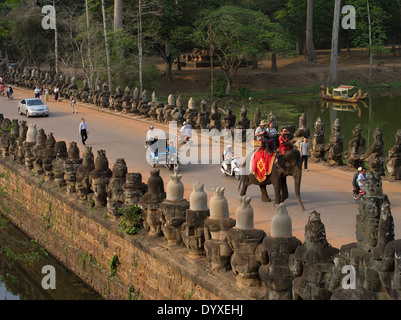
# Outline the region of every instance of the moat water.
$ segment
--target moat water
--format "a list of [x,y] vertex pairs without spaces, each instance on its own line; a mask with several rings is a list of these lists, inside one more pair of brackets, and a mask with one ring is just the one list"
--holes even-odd
[[[34,241],[12,224],[8,222],[3,228],[0,228],[0,300],[102,300],[101,296],[90,288],[79,278],[43,249]],[[45,287],[52,282],[47,278],[43,281],[44,278],[51,274],[49,271],[41,273],[44,266],[50,266],[54,267],[55,275],[55,289]]]
[[[344,151],[348,150],[348,143],[353,137],[353,130],[356,125],[360,124],[362,128],[362,134],[366,142],[365,151],[374,142],[373,134],[377,126],[382,129],[384,146],[384,156],[387,157],[388,151],[395,143],[395,134],[398,129],[401,129],[401,91],[383,90],[371,94],[363,101],[356,104],[342,104],[323,101],[319,97],[306,101],[292,101],[287,99],[283,100],[289,104],[293,104],[299,114],[305,113],[307,118],[307,125],[312,135],[314,131],[314,124],[319,116],[324,123],[325,137],[327,143],[329,140],[333,123],[338,117],[341,127],[341,132],[344,136]],[[299,117],[292,119],[292,123],[297,130],[299,127]]]

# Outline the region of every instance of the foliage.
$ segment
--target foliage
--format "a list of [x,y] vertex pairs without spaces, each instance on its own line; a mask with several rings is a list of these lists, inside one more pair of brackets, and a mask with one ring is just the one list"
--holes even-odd
[[119,231],[121,231],[132,235],[137,233],[142,227],[142,217],[141,213],[142,209],[137,205],[136,205],[122,209],[118,210],[121,215],[122,213],[121,220],[118,225],[119,227]]
[[140,290],[135,291],[135,289],[133,285],[131,285],[128,290],[127,299],[128,300],[142,300],[143,298],[144,297],[140,294]]
[[115,278],[116,276],[117,267],[120,265],[120,262],[117,255],[114,255],[111,260],[110,263],[110,272],[108,278],[110,280]]
[[261,12],[232,6],[223,6],[216,10],[205,10],[195,23],[196,29],[194,36],[197,45],[208,51],[213,53],[217,56],[227,80],[226,95],[230,96],[232,83],[234,77],[241,63],[250,59],[259,59],[265,57],[269,48],[272,53],[279,51],[285,54],[289,50],[290,46],[282,35],[280,25],[271,22],[269,18]]
[[227,79],[222,74],[218,74],[213,80],[213,96],[216,97],[221,98],[225,96],[225,92],[227,85]]

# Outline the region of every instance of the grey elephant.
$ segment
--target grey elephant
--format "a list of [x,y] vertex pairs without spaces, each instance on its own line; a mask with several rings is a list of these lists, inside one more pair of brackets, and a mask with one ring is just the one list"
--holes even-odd
[[[277,155],[270,173],[263,181],[259,181],[257,177],[252,173],[250,169],[245,168],[243,172],[248,174],[242,174],[238,190],[240,190],[240,196],[245,196],[247,189],[250,185],[259,185],[262,194],[261,198],[262,202],[270,202],[271,200],[267,193],[266,186],[272,184],[274,188],[275,198],[275,204],[279,204],[285,201],[288,197],[288,190],[286,178],[288,176],[293,176],[294,180],[296,198],[302,210],[305,210],[300,194],[300,190],[302,175],[302,166],[300,154],[300,151],[292,149],[287,151],[285,155],[279,154]],[[241,164],[243,170],[246,165],[245,163],[251,164],[249,160]]]

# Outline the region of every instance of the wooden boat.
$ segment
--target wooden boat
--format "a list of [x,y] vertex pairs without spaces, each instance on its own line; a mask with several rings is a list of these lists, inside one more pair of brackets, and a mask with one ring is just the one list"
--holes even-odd
[[362,92],[360,88],[356,93],[351,96],[349,96],[349,90],[353,89],[354,87],[353,86],[341,85],[340,87],[332,89],[332,93],[330,93],[328,88],[326,88],[326,93],[323,86],[320,87],[320,95],[323,100],[335,101],[339,102],[352,103],[356,103],[361,100],[363,100],[367,97],[368,93],[366,93],[362,94]]

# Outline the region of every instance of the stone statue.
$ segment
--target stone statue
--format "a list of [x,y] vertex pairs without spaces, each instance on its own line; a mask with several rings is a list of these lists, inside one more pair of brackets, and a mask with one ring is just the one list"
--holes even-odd
[[401,129],[398,129],[395,135],[395,143],[393,147],[388,151],[388,156],[385,160],[387,170],[386,175],[387,178],[391,181],[397,180],[401,180]]
[[135,205],[139,203],[140,197],[144,195],[147,191],[147,186],[146,184],[142,182],[142,177],[141,173],[127,173],[126,177],[126,181],[123,185],[122,187],[124,192],[124,207],[130,207]]
[[162,177],[160,177],[160,170],[153,169],[150,173],[151,174],[148,180],[147,187],[148,187],[147,191],[140,199],[139,204],[143,210],[143,220],[144,228],[148,230],[151,235],[160,235],[161,231],[161,219],[160,212],[158,209],[160,205],[166,197],[166,193],[164,190],[164,185]]
[[330,280],[331,270],[334,264],[334,256],[340,251],[334,248],[327,242],[325,228],[320,218],[320,214],[315,211],[309,214],[308,222],[305,228],[305,242],[295,250],[294,254],[290,256],[290,263],[291,269],[294,279],[292,285],[293,299],[298,300],[330,300],[331,293],[328,289]]
[[326,159],[330,165],[334,165],[339,166],[343,165],[343,159],[342,161],[343,151],[343,141],[344,137],[342,133],[341,132],[341,128],[340,123],[338,117],[334,122],[332,126],[332,134],[330,135],[329,142],[325,147],[326,157]]
[[384,152],[383,147],[384,149],[384,143],[382,139],[382,132],[380,127],[377,127],[373,133],[374,142],[372,144],[367,150],[365,154],[360,158],[367,162],[372,170],[379,175],[384,175],[384,160],[383,156]]
[[176,245],[182,242],[181,233],[181,225],[185,222],[186,212],[189,208],[190,204],[187,200],[184,199],[184,186],[181,181],[182,175],[175,174],[170,176],[171,180],[169,182],[166,187],[166,199],[160,204],[161,222],[162,224],[161,229],[164,235],[168,242],[168,245]]
[[81,200],[86,200],[88,194],[92,192],[92,188],[89,179],[89,174],[95,169],[94,156],[92,152],[92,147],[86,146],[84,152],[82,156],[82,165],[77,168],[76,175],[76,186],[78,195]]
[[200,183],[193,184],[193,190],[190,196],[190,206],[188,210],[187,208],[185,221],[181,226],[181,236],[182,240],[188,249],[190,254],[198,256],[198,255],[202,255],[205,253],[204,244],[205,240],[204,231],[204,220],[210,216],[210,212],[207,206],[207,195],[204,189],[204,185]]
[[309,129],[307,126],[307,120],[306,115],[304,112],[299,118],[299,128],[295,131],[294,136],[294,137],[291,142],[296,149],[299,149],[300,147],[300,143],[303,142],[304,137],[309,138],[310,134],[310,130]]
[[114,164],[112,170],[112,176],[110,179],[106,189],[107,193],[107,202],[108,214],[112,216],[117,216],[121,215],[120,211],[119,211],[122,207],[124,203],[124,194],[123,185],[126,183],[127,167],[124,159],[118,158]]
[[206,256],[210,262],[212,270],[226,270],[231,267],[229,264],[231,256],[233,252],[227,240],[228,230],[235,226],[235,220],[229,217],[228,204],[224,194],[225,187],[217,187],[210,201],[210,217],[206,218],[204,222],[205,238],[205,244]]
[[362,128],[360,124],[357,124],[353,130],[353,137],[348,143],[348,151],[344,152],[344,156],[346,159],[348,168],[355,169],[356,169],[363,166],[364,161],[360,159],[362,158],[361,157],[365,152],[365,140],[362,136]]
[[318,117],[316,121],[314,126],[314,130],[312,142],[311,155],[311,160],[315,162],[317,162],[324,161],[325,149],[325,139],[324,124],[320,117]]
[[259,125],[261,121],[261,112],[259,107],[257,107],[255,111],[254,116],[253,129],[256,129]]
[[219,132],[221,129],[221,115],[217,106],[217,102],[215,101],[212,105],[211,110],[210,117],[209,115],[210,121],[209,119],[208,129],[217,129]]
[[246,196],[239,197],[240,204],[236,211],[236,223],[235,227],[228,230],[227,241],[233,251],[233,254],[230,260],[231,267],[236,277],[238,287],[245,285],[258,285],[259,281],[258,276],[258,272],[260,264],[256,257],[256,249],[266,236],[265,231],[254,228],[254,218],[253,209],[250,204],[251,198]]
[[263,299],[270,300],[292,300],[292,284],[293,278],[289,264],[290,257],[298,247],[302,245],[301,241],[292,235],[292,221],[283,203],[275,206],[275,214],[273,217],[271,225],[271,234],[263,239],[263,242],[258,249],[260,260],[262,264],[259,270],[259,276],[266,286],[266,292]]
[[112,171],[109,169],[109,164],[108,160],[106,156],[106,150],[97,150],[97,156],[95,160],[95,169],[89,173],[89,180],[91,184],[94,195],[93,199],[95,206],[101,207],[106,206],[107,202],[107,194],[106,187],[112,175]]

